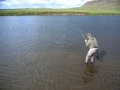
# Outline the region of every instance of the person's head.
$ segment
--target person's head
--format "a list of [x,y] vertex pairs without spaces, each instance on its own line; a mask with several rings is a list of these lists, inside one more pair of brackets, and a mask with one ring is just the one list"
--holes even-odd
[[88,33],[86,34],[87,38],[90,38],[92,36],[90,35],[92,34]]

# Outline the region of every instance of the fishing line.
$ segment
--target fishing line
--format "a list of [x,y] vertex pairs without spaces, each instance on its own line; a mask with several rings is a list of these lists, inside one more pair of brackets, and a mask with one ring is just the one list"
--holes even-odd
[[82,36],[84,40],[86,39],[84,35],[78,26],[73,23],[69,23],[73,25],[78,29]]

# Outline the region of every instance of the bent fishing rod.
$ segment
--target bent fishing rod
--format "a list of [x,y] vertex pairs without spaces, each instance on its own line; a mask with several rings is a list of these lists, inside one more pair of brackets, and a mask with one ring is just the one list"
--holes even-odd
[[85,41],[86,39],[84,35],[78,26],[73,23],[69,23],[73,25],[78,29],[82,36]]

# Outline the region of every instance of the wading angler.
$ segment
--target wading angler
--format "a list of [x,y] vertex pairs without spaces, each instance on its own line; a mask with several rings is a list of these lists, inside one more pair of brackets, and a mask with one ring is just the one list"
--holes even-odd
[[99,55],[98,54],[98,44],[96,38],[92,37],[90,33],[86,34],[86,35],[88,39],[88,41],[86,38],[85,42],[86,46],[90,48],[86,56],[85,63],[89,64],[88,63],[89,59],[91,59],[90,62],[93,63],[94,61],[95,56]]

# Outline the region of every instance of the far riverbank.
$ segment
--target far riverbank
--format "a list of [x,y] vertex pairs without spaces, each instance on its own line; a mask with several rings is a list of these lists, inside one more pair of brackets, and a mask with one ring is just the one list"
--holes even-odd
[[0,12],[0,16],[17,16],[32,15],[120,15],[120,11],[99,11],[95,10],[97,11],[87,10],[72,9],[1,9]]

